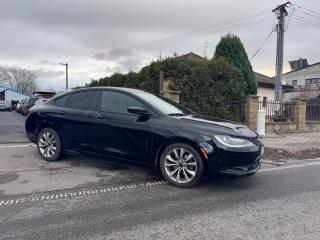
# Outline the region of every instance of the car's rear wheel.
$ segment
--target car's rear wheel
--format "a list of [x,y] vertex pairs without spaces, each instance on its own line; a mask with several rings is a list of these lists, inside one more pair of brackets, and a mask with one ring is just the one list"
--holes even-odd
[[204,165],[201,157],[199,153],[191,146],[187,144],[181,143],[176,143],[170,145],[166,147],[162,153],[160,161],[160,167],[162,174],[167,181],[175,186],[188,188],[192,187],[198,183],[202,179],[204,172]]
[[61,155],[61,142],[59,137],[55,130],[50,128],[46,128],[42,130],[38,136],[37,141],[37,148],[40,155],[43,159],[50,162],[58,160]]

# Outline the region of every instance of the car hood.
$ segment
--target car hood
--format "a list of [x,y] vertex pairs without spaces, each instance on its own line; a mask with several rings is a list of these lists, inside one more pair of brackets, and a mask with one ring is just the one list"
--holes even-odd
[[190,129],[192,129],[210,134],[226,134],[234,136],[249,138],[256,138],[257,134],[253,131],[248,128],[244,125],[233,122],[227,120],[219,119],[198,114],[194,114],[196,115],[191,115],[178,117],[176,118],[183,122],[180,126]]

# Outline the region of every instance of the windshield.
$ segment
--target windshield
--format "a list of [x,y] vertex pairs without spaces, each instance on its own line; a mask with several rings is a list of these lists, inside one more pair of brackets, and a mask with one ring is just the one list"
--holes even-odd
[[183,115],[187,115],[192,113],[192,111],[187,108],[180,105],[171,100],[159,96],[144,92],[137,92],[136,95],[143,99],[161,112],[168,115],[177,115],[175,116]]

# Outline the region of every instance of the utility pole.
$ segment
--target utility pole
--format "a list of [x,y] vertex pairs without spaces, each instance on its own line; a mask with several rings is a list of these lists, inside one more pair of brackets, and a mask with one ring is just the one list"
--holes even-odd
[[60,64],[65,66],[66,68],[66,90],[68,90],[68,63],[60,63]]
[[288,11],[287,13],[286,7],[292,3],[288,2],[278,6],[272,11],[276,14],[278,21],[277,26],[276,24],[277,38],[276,61],[275,72],[276,72],[275,81],[275,100],[278,101],[282,101],[282,88],[281,81],[282,83],[283,62],[284,42],[285,17],[288,16]]
[[209,47],[210,43],[211,42],[205,41],[204,44],[204,58],[207,59],[207,48]]

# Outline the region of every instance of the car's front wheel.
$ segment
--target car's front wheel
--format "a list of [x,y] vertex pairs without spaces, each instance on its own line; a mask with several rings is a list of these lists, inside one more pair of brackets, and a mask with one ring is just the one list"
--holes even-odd
[[50,128],[46,128],[42,130],[38,136],[37,141],[37,148],[40,155],[43,159],[50,162],[58,160],[61,154],[61,142],[59,137],[55,130]]
[[204,172],[204,165],[201,157],[199,153],[191,146],[187,144],[181,143],[176,143],[170,145],[166,147],[162,153],[160,160],[160,167],[162,174],[167,181],[175,186],[188,188],[192,187],[198,183],[202,179]]

